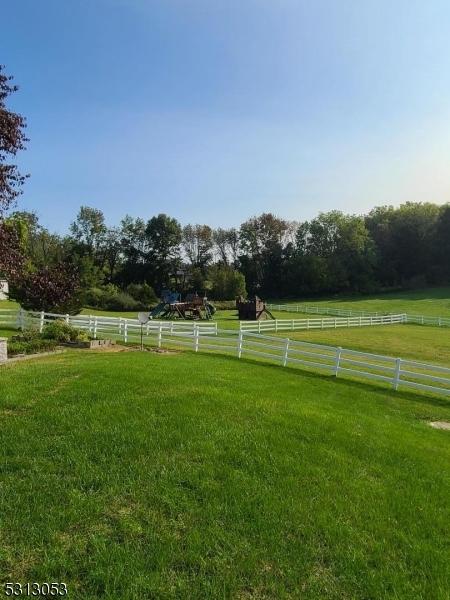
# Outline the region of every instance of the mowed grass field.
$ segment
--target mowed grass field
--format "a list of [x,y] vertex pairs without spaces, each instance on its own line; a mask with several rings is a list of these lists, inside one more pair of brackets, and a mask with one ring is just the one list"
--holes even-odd
[[[367,296],[356,296],[306,300],[301,298],[294,300],[290,299],[286,300],[269,300],[276,304],[297,304],[326,307],[350,309],[369,312],[392,313],[406,313],[434,316],[450,317],[450,287],[440,287],[438,288],[429,288],[417,291],[405,291]],[[215,319],[221,328],[238,328],[237,314],[236,310],[219,310],[216,314]],[[137,312],[121,311],[107,311],[85,307],[81,312],[85,314],[131,318],[137,318]],[[274,317],[280,319],[305,318],[311,314],[283,311],[272,310]],[[0,308],[13,308],[18,306],[14,302],[0,301]]]
[[278,333],[271,332],[267,335],[276,335],[280,337],[333,346],[373,353],[437,364],[450,367],[450,328],[403,324],[394,325],[316,330],[286,331]]
[[[273,331],[267,332],[268,335],[276,335],[297,340],[342,347],[395,357],[408,358],[419,361],[439,364],[450,366],[450,329],[446,327],[409,325],[397,325],[327,329],[299,330],[295,331],[287,330],[277,333]],[[239,326],[236,310],[221,310],[216,313],[215,321],[220,329],[238,330]],[[83,314],[95,314],[106,316],[136,318],[138,313],[120,312],[112,312],[89,309],[83,309]],[[279,319],[306,318],[313,316],[302,313],[292,313],[281,311],[273,311],[274,316]],[[17,332],[11,328],[0,328],[0,337],[9,337]],[[0,307],[14,307],[13,303],[0,302]],[[440,295],[450,288],[440,288]],[[431,298],[434,290],[428,290],[428,294]]]
[[[272,300],[276,304],[299,304],[335,308],[341,308],[360,311],[387,313],[405,313],[433,316],[450,317],[450,287],[442,287],[438,288],[428,288],[424,290],[390,293],[371,296],[347,297],[306,300],[301,299],[295,300]],[[236,310],[218,310],[213,320],[218,323],[218,327],[224,329],[239,329],[239,323]],[[277,319],[315,318],[313,314],[300,313],[296,311],[272,310],[273,316]],[[106,316],[118,316],[128,318],[136,318],[136,312],[111,312],[92,309],[84,309],[83,314],[96,314]]]
[[0,572],[4,581],[65,581],[73,599],[210,598],[274,598],[338,599],[347,598],[448,599],[450,514],[449,507],[450,432],[431,429],[430,420],[450,420],[450,402],[301,372],[301,371],[214,355],[81,352],[74,351],[0,368]]
[[297,304],[372,312],[377,312],[385,314],[392,313],[407,313],[423,315],[450,317],[450,287],[440,287],[414,291],[403,291],[364,296],[355,296],[305,300],[301,299],[295,300],[271,300],[275,304]]

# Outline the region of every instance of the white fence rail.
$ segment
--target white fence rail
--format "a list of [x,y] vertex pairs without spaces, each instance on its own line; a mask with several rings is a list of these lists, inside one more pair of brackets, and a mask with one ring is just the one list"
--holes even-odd
[[190,332],[171,332],[166,329],[159,332],[150,331],[147,341],[151,342],[153,337],[155,345],[169,347],[186,347],[195,351],[210,351],[234,355],[238,357],[251,356],[286,366],[290,365],[339,376],[345,375],[358,379],[374,380],[384,382],[396,390],[400,387],[409,388],[450,396],[450,368],[425,363],[319,344],[295,341],[290,339],[242,331],[218,330],[216,337],[202,336],[198,329]]
[[[126,341],[130,338],[140,336],[141,326],[138,320],[118,317],[90,315],[79,315],[73,316],[42,312],[33,312],[11,309],[13,310],[0,310],[0,325],[21,329],[31,326],[38,327],[41,332],[46,324],[52,322],[56,319],[62,319],[76,328],[88,331],[93,338],[107,336]],[[143,326],[143,335],[148,335],[152,332],[166,331],[173,332],[192,332],[197,329],[200,335],[217,335],[217,322],[177,321],[157,321],[151,320]]]
[[[269,310],[283,311],[293,313],[293,312],[310,314],[331,315],[341,317],[376,317],[386,315],[386,313],[376,312],[362,311],[351,309],[344,309],[333,307],[326,307],[297,304],[267,304]],[[439,326],[450,326],[450,317],[432,316],[405,314],[405,323]]]
[[[359,379],[380,381],[390,385],[396,391],[399,387],[431,392],[450,397],[450,368],[430,364],[325,345],[299,341],[279,337],[264,335],[248,331],[218,330],[216,323],[150,321],[143,329],[145,343],[163,347],[182,347],[196,351],[209,351],[233,355],[239,358],[249,356],[278,363],[283,366],[295,366],[338,376],[344,375]],[[131,339],[139,339],[141,330],[138,320],[84,315],[72,317],[67,315],[62,317],[76,327],[89,330],[94,337],[99,333],[127,341]],[[0,310],[0,325],[9,323],[13,326],[37,325],[41,328],[46,323],[62,316],[48,313],[30,313],[14,310]]]
[[347,327],[357,327],[406,323],[406,315],[402,314],[397,315],[371,316],[365,317],[361,316],[355,317],[333,317],[319,318],[297,319],[282,319],[259,321],[240,321],[240,330],[259,333],[267,331],[285,331],[338,328]]
[[426,325],[441,326],[445,326],[450,327],[450,318],[446,317],[437,317],[421,315],[405,314],[406,319],[405,322],[408,323]]

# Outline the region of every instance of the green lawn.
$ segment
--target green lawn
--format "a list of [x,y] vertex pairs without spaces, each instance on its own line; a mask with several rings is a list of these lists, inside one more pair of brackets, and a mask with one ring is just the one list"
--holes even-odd
[[[442,287],[410,292],[401,292],[358,297],[353,296],[348,298],[342,297],[331,299],[295,300],[272,300],[276,303],[302,304],[359,310],[370,312],[423,314],[424,315],[450,317],[450,287]],[[218,310],[214,319],[220,328],[237,329],[239,325],[236,310]],[[134,319],[138,316],[136,311],[106,311],[89,308],[83,309],[82,314],[121,317]],[[271,311],[276,319],[306,318],[304,313],[280,311]],[[10,308],[17,307],[17,304],[6,301],[0,301],[0,308]]]
[[17,303],[9,300],[0,300],[0,309],[18,308],[19,306]]
[[90,308],[86,308],[81,311],[80,315],[81,314],[88,315],[109,316],[120,317],[132,319],[136,319],[139,311],[109,311],[97,309]]
[[[361,311],[387,313],[405,313],[424,315],[450,317],[450,287],[440,287],[417,291],[400,292],[365,296],[340,297],[334,298],[305,300],[301,299],[295,300],[271,300],[275,303],[300,304],[337,308],[351,309]],[[218,310],[214,319],[218,324],[220,328],[238,329],[237,311],[233,310]],[[131,318],[136,318],[137,312],[111,312],[92,309],[84,309],[83,314],[92,314],[116,316]],[[272,310],[273,316],[278,319],[307,318],[304,313],[281,311]]]
[[212,598],[395,599],[447,599],[449,576],[449,432],[432,430],[427,421],[450,419],[450,404],[446,401],[303,373],[297,370],[212,355],[71,352],[0,369],[0,446],[3,456],[0,466],[0,571],[5,581],[66,581],[72,599]]
[[10,336],[15,335],[19,332],[17,330],[9,328],[0,328],[0,337],[12,337]]
[[[222,328],[226,328],[239,329],[239,324],[238,316],[236,310],[218,310],[213,320],[218,323],[218,326]],[[133,312],[121,311],[106,311],[95,309],[83,309],[80,314],[92,315],[122,317],[132,319],[136,319],[138,314],[137,310]],[[277,318],[287,318],[286,313],[282,311],[277,311]]]
[[407,313],[423,315],[450,317],[450,287],[440,287],[438,288],[428,288],[424,290],[398,292],[365,296],[336,297],[323,299],[297,300],[272,300],[273,303],[304,304],[315,306],[349,309],[371,312],[390,313]]
[[[0,332],[0,337],[9,337],[17,333],[17,331],[12,329],[11,327],[0,324]],[[0,310],[11,309],[18,309],[19,305],[14,302],[6,300],[0,300]],[[2,319],[0,314],[0,322],[1,324]]]

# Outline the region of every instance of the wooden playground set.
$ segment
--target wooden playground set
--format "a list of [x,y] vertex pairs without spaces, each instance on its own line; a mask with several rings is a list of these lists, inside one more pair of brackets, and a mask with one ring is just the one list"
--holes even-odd
[[209,320],[214,316],[216,309],[208,300],[206,296],[202,297],[195,293],[191,294],[187,294],[184,301],[181,300],[181,294],[167,290],[163,290],[160,303],[150,312],[150,318],[184,319],[189,320]]
[[[206,296],[200,296],[196,293],[187,294],[183,301],[180,293],[169,290],[163,290],[159,304],[151,310],[149,315],[150,319],[168,319],[173,320],[177,319],[192,320],[211,320],[216,312],[214,305],[208,300]],[[246,300],[243,296],[236,297],[236,306],[239,320],[251,320],[274,319],[273,315],[267,308],[265,302],[257,296]]]
[[255,295],[254,297],[246,300],[241,296],[236,299],[236,307],[238,311],[239,320],[253,320],[274,319],[273,315],[267,308],[265,302]]

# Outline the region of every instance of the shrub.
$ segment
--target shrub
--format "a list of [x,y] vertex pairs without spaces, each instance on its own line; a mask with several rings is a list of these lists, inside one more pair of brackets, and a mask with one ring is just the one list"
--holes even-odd
[[45,326],[42,333],[42,339],[53,340],[60,343],[64,343],[78,341],[86,341],[89,339],[87,333],[74,327],[62,320],[55,320],[55,321],[46,325]]
[[10,341],[8,344],[8,356],[14,356],[20,354],[31,354],[44,352],[53,351],[57,345],[57,341],[49,339],[38,338],[25,341]]
[[217,310],[235,310],[236,308],[236,301],[234,300],[215,300],[214,299],[213,304]]
[[133,283],[128,285],[126,289],[127,293],[144,307],[147,307],[158,302],[158,298],[154,290],[151,286],[146,283],[141,284]]
[[94,287],[87,290],[84,295],[84,302],[85,306],[96,308],[103,308],[104,300],[105,293],[103,289],[96,287]]
[[217,265],[209,269],[209,279],[212,287],[211,292],[212,297],[216,299],[232,300],[237,296],[246,295],[246,289],[245,278],[243,274],[229,266]]
[[20,334],[11,337],[12,341],[24,342],[28,342],[33,340],[40,339],[42,337],[38,329],[29,327],[31,328],[26,328],[22,330]]
[[[90,288],[85,294],[85,306],[106,310],[125,311],[135,311],[142,310],[148,307],[148,305],[141,302],[132,297],[129,293],[123,291],[111,284],[102,287]],[[151,287],[147,285],[148,289],[143,292],[149,294],[149,290],[153,291]]]
[[121,311],[129,311],[138,310],[141,308],[141,304],[135,300],[132,296],[125,292],[119,292],[118,294],[106,300],[104,305],[106,310]]

